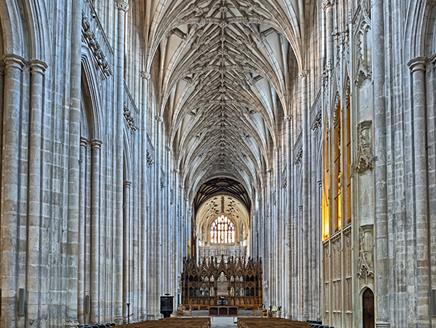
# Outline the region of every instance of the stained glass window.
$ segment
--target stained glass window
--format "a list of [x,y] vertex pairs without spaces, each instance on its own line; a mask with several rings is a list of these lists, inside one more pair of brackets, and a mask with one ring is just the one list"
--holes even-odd
[[227,216],[221,215],[212,223],[210,231],[210,239],[211,243],[216,244],[231,244],[235,242],[235,228],[233,223]]

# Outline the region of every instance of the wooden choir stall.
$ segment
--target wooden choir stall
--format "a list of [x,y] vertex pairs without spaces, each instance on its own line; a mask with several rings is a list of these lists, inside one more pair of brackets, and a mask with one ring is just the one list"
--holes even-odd
[[206,258],[202,258],[199,263],[193,258],[184,258],[182,278],[182,302],[185,308],[194,309],[208,309],[211,315],[235,315],[238,309],[258,309],[262,304],[262,263],[260,259],[256,260],[249,258],[236,258],[230,257],[226,260],[223,255],[221,258],[214,257]]

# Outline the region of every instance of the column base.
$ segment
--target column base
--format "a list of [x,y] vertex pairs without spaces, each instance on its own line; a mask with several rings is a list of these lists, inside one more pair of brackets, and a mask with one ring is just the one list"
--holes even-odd
[[70,327],[74,327],[76,328],[79,324],[79,322],[75,319],[68,319],[70,320],[66,320],[64,326],[66,328]]
[[376,328],[390,328],[390,323],[386,322],[376,322]]

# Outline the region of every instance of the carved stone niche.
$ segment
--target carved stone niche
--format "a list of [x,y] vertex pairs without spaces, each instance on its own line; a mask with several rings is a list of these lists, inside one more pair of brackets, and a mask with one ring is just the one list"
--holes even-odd
[[355,171],[360,174],[373,169],[373,161],[374,159],[373,154],[372,127],[372,121],[364,121],[358,124],[358,147],[357,158],[355,166]]
[[355,33],[354,37],[356,41],[354,53],[357,60],[356,65],[355,77],[356,76],[355,82],[357,86],[361,86],[365,80],[370,79],[372,75],[371,68],[371,49],[370,28],[370,24],[369,11],[365,4],[363,0],[358,8],[355,17],[353,21],[353,25],[355,25]]
[[358,264],[358,268],[357,272],[358,276],[363,282],[367,283],[369,279],[374,279],[374,232],[373,225],[366,225],[360,227],[359,232],[359,247]]

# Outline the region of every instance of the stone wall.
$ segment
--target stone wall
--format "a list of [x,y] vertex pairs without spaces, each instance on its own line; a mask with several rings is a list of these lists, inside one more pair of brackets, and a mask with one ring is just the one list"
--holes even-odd
[[[0,23],[3,31],[1,76],[3,131],[2,145],[1,258],[1,327],[63,327],[69,322],[107,322],[126,318],[128,302],[132,321],[159,316],[159,296],[168,293],[177,296],[181,261],[187,250],[185,235],[189,228],[186,202],[166,144],[166,137],[160,122],[149,124],[156,115],[156,106],[152,106],[153,88],[145,68],[140,17],[135,4],[131,8],[123,1],[98,2],[95,9],[91,1],[40,1],[36,3],[9,1],[0,6]],[[150,125],[161,131],[146,130]]]

